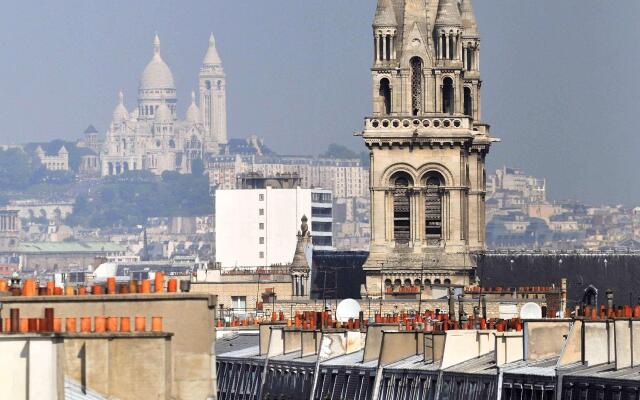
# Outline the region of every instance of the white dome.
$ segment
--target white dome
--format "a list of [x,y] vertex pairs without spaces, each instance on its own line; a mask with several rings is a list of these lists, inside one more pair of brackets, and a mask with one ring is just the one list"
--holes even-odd
[[172,122],[173,119],[171,111],[167,105],[166,103],[161,103],[155,111],[155,122],[163,123],[167,123]]
[[154,41],[154,54],[151,60],[145,68],[141,77],[140,84],[140,89],[175,89],[174,79],[171,71],[167,64],[165,63],[160,54],[160,43],[158,35],[156,35]]
[[123,93],[119,91],[119,100],[118,104],[114,110],[112,116],[112,121],[116,123],[119,122],[130,119],[129,118],[129,113],[123,103]]
[[198,107],[195,102],[195,94],[193,91],[191,95],[192,97],[192,102],[190,106],[188,108],[186,114],[186,120],[189,122],[194,123],[199,122],[200,118],[200,111]]

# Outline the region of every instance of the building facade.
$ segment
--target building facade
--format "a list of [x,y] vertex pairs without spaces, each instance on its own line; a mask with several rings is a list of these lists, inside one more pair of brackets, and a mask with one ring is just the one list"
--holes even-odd
[[178,119],[176,108],[178,98],[172,72],[161,56],[159,36],[155,36],[153,47],[153,57],[144,69],[139,86],[137,107],[130,113],[125,106],[123,93],[119,93],[119,101],[112,115],[112,121],[102,148],[101,157],[102,176],[119,175],[128,171],[146,170],[158,175],[165,171],[191,172],[191,163],[197,159],[204,160],[207,156],[218,154],[221,146],[227,144],[226,119],[226,81],[220,58],[216,49],[213,34],[209,40],[209,45],[199,75],[200,108],[196,103],[195,91],[191,95],[191,104],[187,110],[185,120]]
[[56,171],[69,171],[69,153],[65,146],[61,147],[56,154],[48,154],[41,148],[43,147],[38,146],[35,151],[35,153],[38,158],[40,162],[47,170]]
[[332,195],[330,190],[293,188],[287,189],[275,189],[267,187],[262,189],[217,190],[215,194],[215,225],[216,261],[221,268],[251,268],[290,264],[292,255],[296,249],[296,237],[290,233],[297,232],[301,218],[306,215],[309,219],[311,240],[315,249],[323,250],[332,249]]
[[454,0],[379,0],[373,24],[374,60],[372,69],[373,91],[373,114],[365,119],[364,141],[371,154],[371,238],[370,255],[365,267],[367,274],[366,291],[379,292],[381,284],[391,285],[394,278],[468,285],[473,279],[473,265],[469,252],[484,249],[485,158],[493,141],[489,134],[489,126],[481,122],[479,55],[480,39],[471,0],[458,1]]

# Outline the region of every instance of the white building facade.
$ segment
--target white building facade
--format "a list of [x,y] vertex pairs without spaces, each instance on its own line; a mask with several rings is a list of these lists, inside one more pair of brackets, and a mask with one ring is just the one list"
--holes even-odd
[[111,124],[101,151],[101,164],[102,176],[119,175],[128,171],[147,170],[159,175],[165,171],[190,172],[192,163],[196,159],[204,160],[208,155],[214,155],[220,153],[220,146],[227,144],[226,117],[226,81],[220,58],[216,49],[213,34],[209,40],[209,45],[199,75],[199,91],[202,110],[196,103],[195,91],[191,95],[191,104],[188,108],[184,120],[178,119],[176,107],[178,100],[176,88],[171,70],[162,57],[160,51],[160,38],[156,35],[154,39],[152,58],[143,71],[138,90],[137,107],[129,113],[124,103],[124,95],[120,91],[118,104],[113,112]]
[[332,217],[332,194],[330,190],[318,189],[274,189],[268,187],[264,189],[251,189],[217,190],[215,194],[215,235],[216,261],[223,269],[236,268],[251,268],[291,264],[296,247],[297,234],[303,214],[309,219],[313,246],[316,250],[333,250]]

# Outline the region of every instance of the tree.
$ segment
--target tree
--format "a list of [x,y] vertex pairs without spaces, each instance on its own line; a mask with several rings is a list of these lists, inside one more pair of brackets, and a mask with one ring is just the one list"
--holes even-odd
[[29,186],[34,167],[30,162],[26,153],[19,149],[9,149],[7,150],[0,150],[0,186],[6,190],[21,190],[26,188]]
[[334,143],[329,145],[329,146],[326,152],[320,156],[326,158],[341,159],[355,159],[359,158],[357,153],[342,145]]

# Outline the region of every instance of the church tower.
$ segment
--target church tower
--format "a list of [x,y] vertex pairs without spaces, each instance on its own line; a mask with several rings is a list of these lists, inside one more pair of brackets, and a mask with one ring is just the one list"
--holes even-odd
[[211,34],[207,51],[199,75],[200,108],[202,120],[206,134],[206,140],[217,145],[222,145],[227,143],[226,83],[226,79],[221,60],[217,51],[214,36]]
[[485,158],[493,141],[489,134],[489,126],[480,121],[479,37],[471,0],[387,0],[378,0],[373,26],[374,58],[371,71],[373,83],[373,113],[365,119],[365,128],[362,135],[371,157],[370,183],[371,197],[371,237],[370,254],[365,266],[366,276],[366,292],[370,295],[395,292],[399,286],[428,284],[467,285],[475,281],[472,253],[485,249]]

